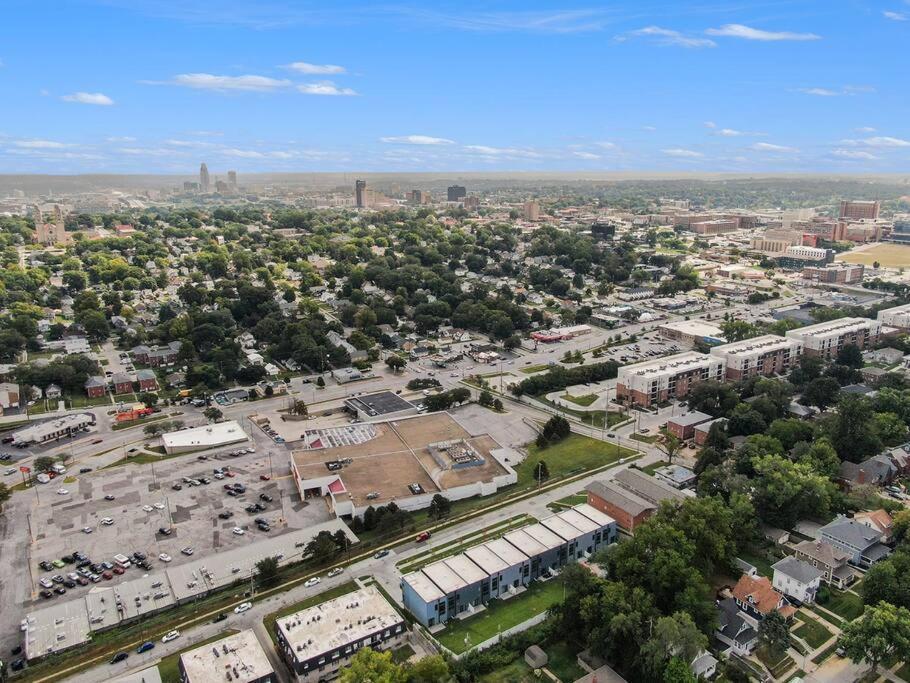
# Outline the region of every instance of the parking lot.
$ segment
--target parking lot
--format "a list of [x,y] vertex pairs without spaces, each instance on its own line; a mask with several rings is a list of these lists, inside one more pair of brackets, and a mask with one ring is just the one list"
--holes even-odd
[[[74,563],[43,570],[38,563],[55,561],[80,551],[96,565],[106,561],[114,565],[114,555],[143,551],[154,568],[179,565],[195,555],[205,556],[259,540],[265,535],[274,535],[311,526],[331,518],[322,502],[302,502],[289,475],[287,451],[272,447],[271,468],[268,449],[255,445],[255,452],[232,455],[252,445],[245,444],[202,457],[192,454],[151,463],[113,467],[81,475],[69,483],[54,483],[41,487],[28,520],[27,541],[30,534],[28,566],[31,573],[31,594],[18,597],[17,601],[41,600],[39,579],[50,579],[56,589],[62,584],[51,580],[54,574],[64,578],[68,593],[81,596],[93,584],[78,585],[67,575],[77,570]],[[135,576],[140,569],[130,568],[122,575],[105,566],[106,571],[100,581],[107,585]],[[229,496],[227,488],[240,485],[246,491]],[[271,530],[265,531],[253,521],[262,518]],[[71,599],[68,594],[55,599]],[[217,476],[214,471],[228,468]],[[235,526],[244,533],[234,533]]]

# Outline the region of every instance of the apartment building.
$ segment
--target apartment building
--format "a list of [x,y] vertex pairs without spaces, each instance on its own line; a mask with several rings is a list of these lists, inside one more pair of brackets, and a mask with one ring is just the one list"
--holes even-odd
[[814,282],[822,284],[854,284],[862,281],[864,273],[864,264],[834,264],[823,267],[813,266],[807,267],[802,270],[802,278]]
[[894,327],[904,331],[910,330],[910,303],[903,305],[879,311],[877,315],[877,319],[883,326]]
[[725,376],[727,380],[736,381],[759,375],[769,376],[788,372],[803,353],[803,345],[800,340],[772,335],[771,334],[713,347],[710,351],[711,355],[723,360],[725,367]]
[[618,400],[646,407],[666,401],[685,397],[691,388],[700,381],[711,380],[723,381],[724,375],[724,360],[714,356],[692,351],[621,367],[618,372],[616,394]]
[[788,338],[802,343],[804,355],[829,359],[835,357],[844,346],[852,344],[864,349],[876,343],[880,334],[882,325],[881,321],[862,318],[856,318],[848,317],[791,330],[786,333]]

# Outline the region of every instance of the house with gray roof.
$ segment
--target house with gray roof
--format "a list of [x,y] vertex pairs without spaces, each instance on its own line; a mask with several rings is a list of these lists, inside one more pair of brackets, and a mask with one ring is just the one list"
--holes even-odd
[[877,562],[887,557],[892,552],[889,548],[880,542],[880,533],[874,529],[852,519],[839,515],[835,520],[824,526],[819,531],[819,538],[846,553],[848,557],[848,562],[861,568],[867,569]]
[[792,556],[788,556],[771,565],[774,571],[772,584],[774,588],[789,598],[794,598],[803,603],[813,603],[824,573],[814,566]]
[[625,488],[616,482],[611,480],[592,481],[586,488],[589,505],[615,519],[621,528],[631,532],[655,512],[657,507],[654,503]]
[[714,634],[717,641],[729,647],[727,651],[744,656],[750,655],[757,645],[759,637],[757,620],[740,610],[735,600],[731,597],[718,602],[716,607],[718,620],[718,626]]
[[692,492],[685,492],[674,487],[637,469],[628,469],[617,472],[614,476],[615,481],[628,490],[656,505],[665,500],[680,501],[693,495]]
[[846,461],[841,463],[839,477],[849,486],[869,484],[880,486],[890,485],[898,473],[898,469],[891,457],[886,452],[871,457],[860,463],[854,463]]
[[794,557],[807,563],[820,570],[823,574],[822,579],[827,583],[837,588],[844,589],[854,581],[857,572],[848,564],[849,554],[825,541],[805,540],[794,546]]

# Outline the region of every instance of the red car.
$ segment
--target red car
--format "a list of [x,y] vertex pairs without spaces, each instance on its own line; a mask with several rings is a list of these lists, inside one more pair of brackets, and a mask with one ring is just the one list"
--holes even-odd
[[115,566],[112,570],[114,574],[121,575],[125,573],[125,571],[122,567],[118,566]]
[[261,475],[260,475],[259,479],[263,481],[269,481],[271,476],[263,474]]
[[234,487],[233,486],[232,484],[226,484],[224,485],[223,486],[224,490],[230,490]]
[[92,441],[91,444],[94,445],[98,444],[103,443],[103,439],[96,439]]
[[105,571],[101,574],[103,579],[108,580],[112,579],[113,575],[110,571]]
[[232,478],[236,475],[231,471],[224,471],[223,473],[226,477],[231,478]]

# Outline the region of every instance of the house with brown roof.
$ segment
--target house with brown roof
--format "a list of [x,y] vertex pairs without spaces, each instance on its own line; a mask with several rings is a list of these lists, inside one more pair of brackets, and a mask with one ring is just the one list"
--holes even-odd
[[796,610],[781,593],[776,590],[769,579],[763,576],[755,577],[743,574],[732,591],[734,600],[739,608],[751,616],[759,620],[774,611],[779,612],[784,618],[789,620],[795,614]]
[[850,556],[845,552],[824,541],[805,540],[794,546],[794,557],[809,564],[823,572],[822,580],[836,588],[843,589],[852,584],[855,579],[856,574],[848,562]]
[[854,520],[875,530],[880,534],[880,543],[889,544],[892,538],[893,518],[886,510],[882,509],[877,510],[856,512],[853,518]]

